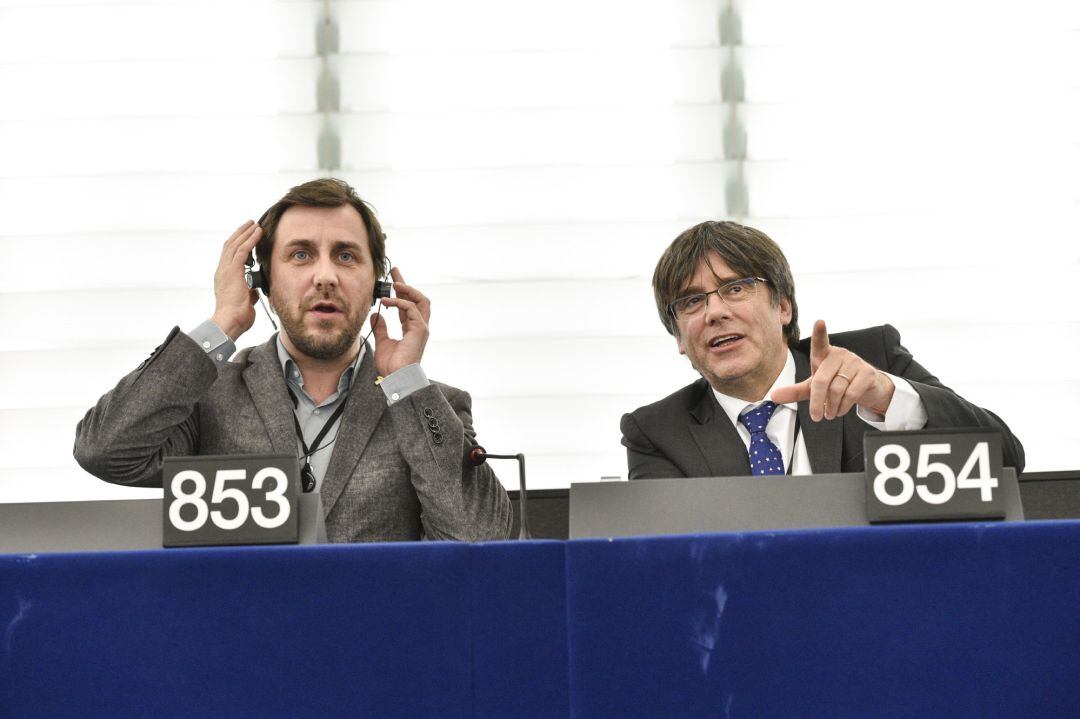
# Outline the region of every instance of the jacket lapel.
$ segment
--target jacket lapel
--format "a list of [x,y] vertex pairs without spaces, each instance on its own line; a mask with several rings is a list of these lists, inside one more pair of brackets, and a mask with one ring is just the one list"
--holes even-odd
[[[798,405],[799,426],[804,439],[812,470],[814,474],[837,473],[841,471],[841,464],[843,440],[843,418],[828,421],[814,422],[809,415],[809,401],[800,401]],[[810,376],[810,365],[808,356],[795,348],[792,352],[796,365],[796,382],[801,382]]]
[[687,426],[703,456],[709,472],[708,476],[744,476],[750,474],[748,454],[738,432],[718,404],[707,382],[701,380],[702,389],[701,396],[697,404],[691,411],[693,421]]
[[385,395],[375,383],[377,377],[371,348],[367,346],[362,360],[353,379],[346,406],[341,418],[331,458],[321,487],[324,515],[328,516],[341,495],[387,407]]
[[282,368],[277,355],[275,335],[266,343],[253,349],[249,355],[249,364],[243,371],[243,377],[256,408],[269,435],[275,453],[297,455],[297,442],[292,413],[292,402],[285,383]]

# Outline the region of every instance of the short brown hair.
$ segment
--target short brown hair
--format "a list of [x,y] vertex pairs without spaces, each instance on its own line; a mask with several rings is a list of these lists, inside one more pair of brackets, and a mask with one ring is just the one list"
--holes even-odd
[[679,298],[700,264],[710,250],[716,252],[732,270],[740,276],[766,278],[774,306],[783,298],[790,302],[792,314],[790,322],[784,326],[784,336],[790,346],[796,344],[799,338],[798,315],[793,278],[786,258],[776,243],[761,231],[729,221],[707,221],[683,231],[665,251],[657,264],[652,281],[656,306],[665,329],[674,336],[678,336],[676,320],[669,310],[670,303]]
[[369,247],[376,277],[381,276],[385,270],[385,235],[371,205],[360,198],[352,187],[342,180],[334,178],[319,178],[294,187],[264,213],[258,222],[263,231],[263,236],[256,247],[256,256],[265,276],[269,278],[270,266],[277,227],[281,218],[289,208],[298,205],[331,208],[349,205],[355,208],[360,215],[367,231]]

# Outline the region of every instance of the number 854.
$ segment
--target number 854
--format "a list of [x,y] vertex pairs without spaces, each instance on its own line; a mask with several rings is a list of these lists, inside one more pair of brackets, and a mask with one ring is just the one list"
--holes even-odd
[[[906,447],[896,444],[883,444],[874,455],[874,465],[878,473],[873,480],[873,490],[876,497],[883,503],[890,506],[899,506],[909,501],[916,492],[922,500],[929,504],[938,505],[949,501],[958,489],[979,489],[981,502],[992,502],[992,490],[998,486],[998,479],[991,475],[988,442],[978,442],[957,475],[947,463],[930,460],[936,455],[950,455],[952,450],[949,443],[920,445],[914,479],[909,472],[911,465],[911,455]],[[924,484],[916,484],[915,479],[924,479],[937,474],[942,480],[941,491],[934,492]],[[888,490],[899,482],[899,491],[893,494]],[[888,459],[896,457],[895,466],[889,466]],[[971,475],[977,469],[976,477]]]

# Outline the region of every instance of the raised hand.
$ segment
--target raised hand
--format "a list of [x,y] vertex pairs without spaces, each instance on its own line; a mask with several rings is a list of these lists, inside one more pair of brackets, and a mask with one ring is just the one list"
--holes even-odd
[[825,322],[819,319],[815,324],[811,338],[810,365],[810,377],[799,383],[776,389],[771,396],[772,401],[778,404],[809,400],[809,415],[813,421],[829,420],[845,415],[856,405],[865,407],[881,415],[885,414],[893,396],[894,386],[890,378],[850,351],[830,344]]
[[405,283],[399,269],[395,267],[390,270],[396,297],[381,299],[384,305],[398,310],[403,336],[400,340],[391,338],[388,332],[386,320],[376,313],[370,316],[375,340],[375,352],[374,356],[376,368],[380,375],[386,376],[407,365],[420,362],[429,336],[430,300],[415,288]]
[[254,306],[258,300],[257,291],[248,288],[244,278],[244,263],[262,236],[262,229],[250,219],[235,231],[224,244],[214,278],[215,310],[211,320],[234,342],[254,324],[256,314]]

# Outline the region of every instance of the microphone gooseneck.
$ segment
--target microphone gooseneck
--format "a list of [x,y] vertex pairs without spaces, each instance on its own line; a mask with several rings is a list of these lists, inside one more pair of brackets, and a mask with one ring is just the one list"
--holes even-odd
[[528,529],[527,508],[527,493],[524,455],[520,453],[513,455],[507,455],[488,453],[481,445],[474,445],[466,455],[466,459],[472,466],[477,467],[483,464],[489,459],[510,459],[517,460],[519,467],[519,492],[520,526],[518,540],[524,540],[532,538]]

